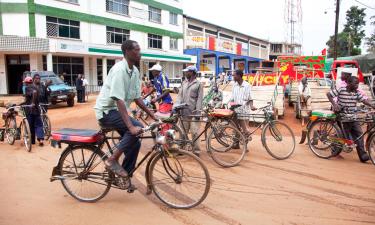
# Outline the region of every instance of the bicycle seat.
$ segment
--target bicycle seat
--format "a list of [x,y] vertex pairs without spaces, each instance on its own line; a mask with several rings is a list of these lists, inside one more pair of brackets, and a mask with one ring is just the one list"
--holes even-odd
[[233,111],[228,109],[214,109],[213,111],[209,113],[210,116],[217,117],[229,117],[233,115]]
[[154,114],[157,119],[165,119],[171,117],[171,113],[165,113],[158,112],[154,113]]
[[242,106],[241,104],[230,104],[230,105],[229,109],[232,110],[234,110]]
[[183,104],[178,104],[174,105],[173,109],[177,111],[180,110],[187,108],[189,105],[186,103],[181,103]]
[[102,140],[103,136],[101,133],[96,130],[78,129],[65,128],[55,131],[53,131],[51,135],[52,136],[52,140],[62,143],[73,144],[90,144],[96,143]]

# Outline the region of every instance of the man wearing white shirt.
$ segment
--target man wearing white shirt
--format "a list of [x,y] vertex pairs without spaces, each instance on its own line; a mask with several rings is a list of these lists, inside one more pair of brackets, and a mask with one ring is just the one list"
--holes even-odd
[[86,90],[86,86],[88,85],[88,82],[84,75],[82,75],[82,82],[83,80],[82,86],[83,90],[82,95],[82,102],[85,102],[86,93],[85,95],[86,91],[85,93]]
[[301,104],[305,104],[306,105],[306,109],[310,110],[311,108],[311,90],[309,86],[308,85],[307,79],[305,76],[303,79],[302,77],[301,83],[300,83],[298,88]]

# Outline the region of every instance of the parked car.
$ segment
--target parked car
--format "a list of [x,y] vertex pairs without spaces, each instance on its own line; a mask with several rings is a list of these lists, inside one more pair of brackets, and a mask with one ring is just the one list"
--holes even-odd
[[66,102],[69,107],[73,107],[75,102],[74,100],[76,93],[76,92],[75,88],[67,85],[53,72],[51,71],[33,71],[32,70],[31,75],[33,78],[34,74],[39,74],[41,78],[41,82],[45,83],[48,79],[52,81],[52,84],[48,87],[51,89],[51,93],[49,97],[49,103],[53,105],[54,105],[61,102]]

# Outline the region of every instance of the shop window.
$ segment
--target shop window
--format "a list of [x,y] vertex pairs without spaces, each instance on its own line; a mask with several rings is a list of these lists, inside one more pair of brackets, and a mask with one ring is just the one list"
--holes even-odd
[[117,13],[123,15],[129,15],[129,0],[106,0],[106,9],[108,12],[112,12]]
[[[69,85],[74,86],[75,86],[75,82],[78,76],[78,74],[84,74],[84,62],[83,57],[69,57],[57,56],[53,56],[53,72],[59,76],[64,76],[64,82]],[[43,56],[43,69],[47,71],[47,67],[46,56]]]
[[148,46],[149,48],[162,49],[162,36],[158,35],[150,34],[148,34]]
[[112,43],[121,44],[125,41],[130,39],[130,31],[125,29],[116,28],[107,26],[106,28],[107,32],[107,43]]
[[[97,84],[98,86],[102,86],[103,84],[103,64],[102,59],[97,59]],[[110,70],[116,62],[114,59],[107,59],[107,74],[108,74]]]
[[161,9],[160,9],[153,7],[149,6],[149,21],[154,22],[161,23]]
[[46,16],[47,22],[47,36],[52,37],[63,37],[67,38],[80,39],[80,22],[76,21]]

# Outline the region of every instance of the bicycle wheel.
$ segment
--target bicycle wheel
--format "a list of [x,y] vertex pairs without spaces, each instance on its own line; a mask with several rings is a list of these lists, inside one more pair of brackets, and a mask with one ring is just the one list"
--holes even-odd
[[8,144],[13,145],[16,139],[17,133],[17,126],[16,119],[12,117],[13,118],[7,118],[5,122],[5,136]]
[[47,115],[43,115],[42,118],[43,125],[43,129],[45,137],[45,140],[48,140],[51,136],[51,123],[49,117]]
[[210,178],[209,173],[206,167],[198,157],[191,153],[183,150],[169,149],[170,154],[160,154],[154,158],[150,165],[149,174],[149,179],[151,187],[157,198],[169,207],[181,209],[188,209],[198,205],[207,197],[210,187]]
[[375,134],[373,133],[368,139],[368,141],[366,143],[366,149],[368,152],[368,154],[372,163],[375,165]]
[[246,142],[244,137],[238,129],[230,125],[224,125],[212,127],[212,129],[206,140],[207,149],[210,156],[218,165],[225,167],[232,167],[238,165],[243,159],[245,155],[246,151]]
[[285,124],[281,122],[277,121],[272,121],[266,125],[262,130],[262,134],[261,136],[263,145],[266,149],[269,154],[276,159],[281,160],[289,158],[293,153],[295,149],[295,137],[293,131]]
[[77,146],[73,147],[62,156],[59,162],[59,167],[62,177],[61,182],[64,188],[71,196],[80,201],[85,202],[96,202],[105,196],[111,188],[112,181],[114,177],[113,173],[107,171],[104,164],[103,158],[105,154],[101,151],[89,146]]
[[21,136],[21,140],[22,140],[24,145],[25,145],[27,151],[30,152],[31,152],[32,146],[31,133],[29,124],[27,119],[25,117],[20,124]]
[[[341,152],[341,147],[335,146],[328,140],[327,136],[336,137],[341,137],[341,133],[339,127],[333,121],[323,120],[316,120],[311,124],[310,128],[307,133],[308,143],[310,150],[318,157],[327,159],[337,155]],[[332,150],[335,149],[335,151]]]

